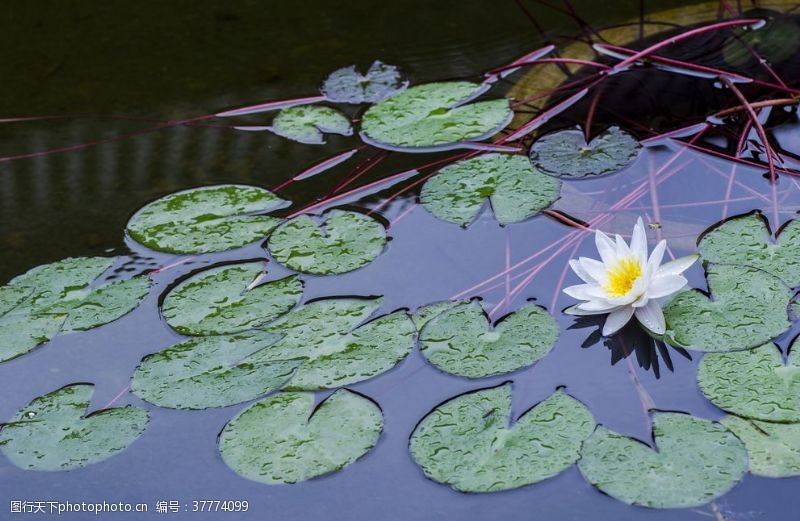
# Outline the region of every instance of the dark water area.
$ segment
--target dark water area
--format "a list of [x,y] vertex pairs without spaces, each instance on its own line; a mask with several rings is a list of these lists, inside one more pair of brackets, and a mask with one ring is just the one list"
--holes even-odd
[[[778,521],[800,517],[799,478],[769,479],[749,475],[712,506],[677,510],[653,510],[626,505],[595,490],[574,467],[541,483],[497,494],[463,494],[425,478],[408,453],[408,438],[419,420],[447,398],[512,380],[515,418],[562,386],[590,408],[598,423],[622,434],[650,442],[650,424],[633,379],[637,377],[659,410],[677,410],[713,420],[724,416],[697,389],[696,366],[702,356],[628,337],[628,346],[610,345],[596,335],[600,322],[578,321],[559,312],[574,302],[559,290],[578,281],[565,267],[569,258],[597,255],[592,236],[544,215],[502,228],[487,208],[468,229],[439,220],[418,204],[415,190],[389,200],[404,184],[340,202],[363,211],[378,209],[376,216],[389,225],[390,245],[374,262],[354,272],[330,277],[304,276],[304,300],[339,295],[384,295],[380,314],[455,297],[480,297],[496,320],[532,299],[553,312],[562,331],[554,350],[533,367],[498,377],[469,380],[441,373],[415,350],[390,372],[349,387],[377,401],[386,425],[376,448],[340,472],[294,485],[269,486],[242,479],[223,463],[216,445],[218,432],[247,404],[198,412],[157,408],[124,391],[141,358],[182,340],[159,315],[157,303],[164,291],[188,273],[224,261],[269,257],[260,244],[200,257],[152,276],[154,287],[140,307],[119,320],[91,331],[61,336],[22,357],[0,364],[0,419],[8,418],[34,398],[73,382],[95,383],[91,411],[111,403],[145,407],[152,414],[148,430],[128,449],[103,462],[68,472],[28,472],[0,457],[0,519],[41,519],[43,514],[9,514],[9,500],[148,503],[151,513],[70,514],[65,519],[362,520],[655,520]],[[512,1],[408,2],[387,3],[265,2],[46,2],[7,6],[0,48],[8,72],[0,84],[0,118],[39,115],[70,117],[0,125],[0,157],[109,139],[106,144],[0,163],[0,279],[4,281],[33,267],[70,256],[121,255],[115,276],[129,276],[174,262],[178,257],[148,250],[124,236],[125,222],[143,205],[164,194],[201,185],[240,183],[272,188],[319,161],[359,145],[358,138],[329,136],[324,147],[301,145],[268,133],[248,133],[212,126],[176,126],[122,139],[112,138],[174,120],[259,102],[315,95],[324,76],[349,63],[365,67],[375,59],[400,66],[412,84],[455,78],[473,79],[542,45],[544,38]],[[668,142],[648,146],[625,171],[598,179],[566,181],[555,209],[583,221],[608,213],[604,230],[628,235],[637,217],[661,224],[647,234],[670,241],[669,258],[694,252],[698,234],[724,218],[760,209],[775,230],[800,211],[800,182],[786,175],[772,186],[763,167],[739,165]],[[287,214],[329,193],[352,167],[369,156],[364,154],[311,179],[289,185],[278,194],[294,202]],[[156,500],[191,505],[193,500],[248,500],[249,512],[154,514]],[[597,27],[638,17],[639,2],[612,2],[614,9],[584,0],[574,8]],[[777,107],[769,131],[781,149],[800,155],[800,127],[794,114]],[[446,156],[393,154],[353,186]],[[532,3],[538,23],[550,36],[575,33],[575,21],[564,13]],[[687,271],[690,286],[706,289],[701,265]],[[267,278],[279,280],[292,272],[270,260]],[[798,323],[776,341],[784,352],[800,330]],[[712,131],[710,140],[724,149],[728,144]],[[658,1],[659,9],[681,4]],[[508,276],[501,272],[520,263]]]

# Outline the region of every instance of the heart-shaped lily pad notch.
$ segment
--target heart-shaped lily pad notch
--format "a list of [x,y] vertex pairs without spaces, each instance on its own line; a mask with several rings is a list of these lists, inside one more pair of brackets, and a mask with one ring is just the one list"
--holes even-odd
[[697,289],[688,290],[678,294],[664,309],[667,330],[664,337],[669,344],[689,349],[708,352],[721,352],[748,349],[758,346],[778,336],[789,328],[788,305],[792,297],[790,289],[779,279],[761,270],[747,266],[720,265],[709,265],[706,276],[713,300]]
[[125,449],[145,431],[149,420],[149,414],[143,409],[131,406],[101,410],[86,415],[94,389],[92,384],[74,384],[62,388],[35,399],[18,413],[13,419],[3,425],[0,431],[0,451],[16,466],[27,470],[50,471],[70,470],[102,461]]
[[272,122],[272,129],[275,134],[305,144],[324,144],[324,133],[331,133],[346,136],[352,135],[352,128],[349,119],[339,111],[329,107],[311,105],[307,106],[298,106],[282,109]]
[[334,209],[324,213],[319,224],[310,215],[301,215],[286,222],[277,228],[269,238],[267,246],[273,258],[288,268],[300,272],[318,275],[340,274],[358,269],[370,263],[381,254],[387,241],[385,228],[380,222],[364,214]]
[[313,393],[280,393],[253,404],[230,421],[219,436],[219,451],[225,463],[238,474],[248,479],[267,484],[295,483],[340,470],[367,454],[377,443],[383,428],[382,412],[376,403],[365,397],[342,388],[334,393],[315,408]]
[[587,143],[583,132],[579,130],[564,130],[545,135],[536,141],[530,149],[530,158],[534,167],[549,175],[566,178],[574,178],[595,177],[620,171],[631,163],[637,156],[641,146],[631,135],[616,127],[612,127],[598,135]]
[[326,98],[333,102],[352,104],[371,103],[377,103],[402,90],[408,86],[408,82],[402,81],[400,73],[396,66],[385,64],[380,61],[374,61],[365,75],[357,71],[355,65],[338,69],[330,74],[323,84],[321,91]]
[[166,297],[163,304],[162,312],[168,323],[179,333],[187,335],[212,335],[236,333],[268,323],[291,309],[300,302],[303,291],[303,285],[296,275],[269,282],[263,282],[266,272],[266,262],[251,262],[247,263],[220,266],[202,271],[176,286]]
[[736,415],[760,420],[778,422],[800,422],[800,353],[796,353],[798,344],[796,340],[785,364],[781,353],[774,344],[768,343],[751,350],[727,353],[715,353],[704,356],[698,368],[698,383],[703,394],[717,406]]
[[549,206],[559,198],[560,182],[534,169],[524,156],[493,153],[457,162],[444,168],[426,182],[421,191],[421,201],[427,210],[441,219],[464,226],[468,225],[476,218],[488,197],[497,219],[502,225],[526,220]]
[[654,412],[652,416],[654,441],[657,452],[642,442],[611,431],[601,426],[584,442],[578,464],[583,475],[589,482],[603,492],[625,503],[653,508],[687,508],[703,505],[724,494],[739,481],[748,469],[747,452],[742,442],[721,424],[681,413],[667,412]]
[[58,334],[91,329],[116,320],[136,308],[150,290],[150,278],[144,275],[111,282],[100,281],[100,277],[114,264],[116,258],[96,257],[83,257],[66,259],[34,268],[10,281],[7,286],[0,288],[0,362],[25,354],[35,347],[50,340]]
[[468,103],[485,91],[486,86],[468,82],[444,82],[426,84],[412,87],[371,107],[363,116],[361,137],[364,141],[377,147],[408,152],[430,152],[457,148],[462,141],[479,141],[493,136],[509,123],[514,114],[506,99],[501,99]]
[[724,263],[750,266],[763,270],[776,276],[792,287],[800,286],[800,220],[789,221],[780,231],[776,240],[772,241],[768,223],[760,213],[752,213],[732,218],[709,230],[703,235],[698,244],[699,251],[704,260],[711,263]]
[[420,332],[428,322],[442,313],[468,301],[452,301],[448,300],[434,303],[419,307],[410,317]]
[[288,203],[267,190],[258,187],[238,185],[218,185],[177,192],[150,203],[139,210],[127,223],[127,231],[134,240],[153,250],[180,254],[209,253],[241,247],[264,238],[280,223],[281,219],[262,214],[288,205]]
[[427,477],[463,492],[492,492],[516,488],[535,483],[556,475],[570,467],[578,460],[581,444],[593,431],[595,423],[590,411],[582,404],[562,391],[558,391],[522,415],[515,423],[511,423],[511,384],[507,383],[500,386],[468,393],[445,402],[431,412],[418,424],[410,439],[411,455]]
[[501,319],[491,329],[489,320],[478,301],[471,301],[457,306],[438,315],[425,325],[420,335],[420,350],[429,362],[439,369],[448,373],[471,378],[481,378],[511,372],[530,365],[544,357],[554,347],[559,331],[556,320],[542,308],[534,304],[529,304]]

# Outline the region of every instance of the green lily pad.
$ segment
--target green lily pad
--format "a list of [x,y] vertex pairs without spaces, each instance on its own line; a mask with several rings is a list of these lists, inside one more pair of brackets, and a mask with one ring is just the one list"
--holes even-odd
[[524,156],[493,153],[457,162],[444,168],[424,184],[421,193],[421,200],[426,209],[441,219],[464,226],[470,225],[489,198],[496,217],[501,224],[508,224],[526,220],[549,206],[559,198],[560,182],[534,169]]
[[423,306],[417,309],[411,316],[411,318],[419,332],[431,320],[446,311],[453,308],[467,301],[442,301]]
[[339,274],[355,270],[372,262],[384,249],[386,242],[386,233],[383,225],[371,217],[351,211],[332,210],[323,214],[322,222],[318,224],[311,216],[301,215],[284,223],[275,230],[268,241],[268,249],[273,258],[290,269],[301,272],[319,275]]
[[131,406],[101,410],[86,415],[94,388],[91,384],[74,384],[62,388],[35,399],[18,413],[13,419],[3,425],[0,431],[0,449],[12,464],[22,469],[42,471],[57,471],[74,469],[102,461],[125,449],[145,431],[149,420],[149,414],[143,409]]
[[267,190],[253,186],[233,185],[219,185],[176,192],[146,205],[131,218],[126,228],[132,238],[150,249],[172,253],[184,254],[216,252],[240,247],[264,238],[280,223],[280,219],[262,214],[285,206],[286,202]]
[[792,287],[800,286],[800,220],[792,220],[783,227],[775,241],[771,241],[771,233],[767,222],[761,214],[753,213],[730,219],[704,234],[698,244],[699,251],[704,260],[711,263],[721,263],[743,265],[757,268],[776,276]]
[[720,421],[744,443],[748,452],[750,472],[757,475],[773,478],[800,476],[800,423],[790,423],[786,424],[744,419],[737,416],[729,415]]
[[581,443],[592,433],[595,423],[591,414],[585,406],[563,392],[558,391],[522,415],[515,423],[511,424],[511,383],[465,394],[439,405],[420,422],[411,436],[410,449],[412,456],[428,478],[463,492],[492,492],[516,488],[541,481],[558,474],[572,465],[578,460]]
[[339,103],[355,104],[368,103],[377,103],[407,87],[408,82],[403,82],[397,67],[385,64],[380,61],[375,61],[370,67],[366,74],[362,75],[357,71],[355,65],[338,69],[330,74],[323,84],[321,92],[328,100]]
[[352,128],[349,119],[340,112],[329,107],[310,105],[302,105],[282,109],[274,119],[272,125],[273,132],[278,135],[305,144],[324,144],[324,133],[332,133],[347,136],[352,135]]
[[263,283],[259,281],[266,273],[266,262],[253,262],[224,266],[208,269],[179,284],[165,297],[162,312],[168,323],[179,333],[187,335],[203,335],[236,333],[268,323],[296,306],[302,297],[303,284],[295,275],[278,280]]
[[601,426],[584,442],[578,466],[585,478],[601,491],[625,503],[654,508],[685,508],[703,505],[724,494],[740,480],[748,468],[747,452],[742,442],[722,425],[716,422],[699,419],[683,413],[657,412],[652,414],[655,451],[644,443],[611,431]]
[[372,400],[342,388],[334,393],[315,408],[313,393],[280,393],[251,405],[228,423],[219,436],[219,451],[225,463],[238,474],[248,479],[268,484],[296,483],[343,469],[368,453],[377,443],[383,428],[383,417],[380,409]]
[[616,127],[612,127],[595,137],[587,144],[583,131],[577,130],[564,130],[545,135],[536,141],[530,149],[530,158],[534,167],[549,175],[567,178],[595,177],[620,171],[631,163],[638,155],[640,144],[631,135]]
[[778,422],[800,422],[800,355],[793,345],[785,365],[780,352],[774,344],[768,343],[751,350],[728,353],[715,353],[704,356],[698,368],[698,383],[703,394],[717,406],[736,415],[760,420]]
[[792,297],[790,289],[777,278],[763,271],[751,267],[728,265],[710,265],[707,270],[707,278],[713,301],[699,290],[693,289],[679,293],[664,309],[667,330],[664,337],[670,344],[689,349],[708,352],[721,352],[748,349],[758,346],[778,336],[789,328],[788,305]]
[[412,87],[371,107],[362,118],[362,139],[372,145],[393,150],[398,149],[403,151],[426,152],[453,148],[463,141],[473,141],[486,139],[497,133],[509,123],[513,113],[505,99],[468,103],[485,91],[485,86],[468,82],[444,82],[426,84]]
[[554,347],[559,331],[556,320],[542,308],[533,304],[527,305],[500,320],[492,327],[478,300],[467,303],[463,303],[433,318],[423,329],[420,336],[420,351],[430,363],[445,372],[470,378],[479,378],[511,372],[530,365],[544,357]]
[[[722,56],[726,63],[737,68],[746,67],[750,62],[755,63],[759,59],[763,59],[772,64],[776,64],[796,55],[800,49],[800,26],[794,17],[775,17],[767,20],[766,26],[755,31],[751,30],[733,29],[734,36],[727,39],[722,48]],[[759,15],[767,14],[763,12]]]

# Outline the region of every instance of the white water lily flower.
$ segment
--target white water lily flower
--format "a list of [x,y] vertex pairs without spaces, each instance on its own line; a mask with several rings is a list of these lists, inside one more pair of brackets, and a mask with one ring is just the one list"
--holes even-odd
[[664,334],[666,327],[663,312],[656,299],[670,295],[682,289],[688,282],[681,274],[698,259],[699,255],[689,255],[661,265],[667,241],[660,241],[649,256],[645,229],[641,217],[634,227],[630,246],[617,234],[614,241],[601,231],[596,231],[595,242],[602,261],[582,257],[570,261],[571,268],[586,283],[568,287],[563,290],[569,296],[584,301],[565,310],[570,315],[589,315],[608,314],[602,333],[606,337],[618,331],[634,316],[644,326],[655,334]]

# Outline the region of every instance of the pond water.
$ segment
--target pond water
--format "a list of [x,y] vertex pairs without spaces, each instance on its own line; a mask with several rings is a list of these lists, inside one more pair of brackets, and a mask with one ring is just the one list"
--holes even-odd
[[[121,319],[90,331],[60,336],[27,354],[0,364],[0,419],[10,418],[30,400],[70,383],[95,383],[91,409],[128,404],[146,408],[152,417],[145,433],[131,447],[102,462],[67,472],[24,472],[0,457],[1,519],[38,519],[42,514],[9,514],[9,500],[149,503],[151,514],[104,514],[96,518],[270,519],[426,520],[430,519],[655,520],[784,520],[800,510],[799,478],[769,479],[748,474],[732,491],[703,508],[658,510],[626,505],[592,488],[575,466],[538,484],[492,494],[464,494],[425,478],[407,451],[410,435],[419,421],[441,402],[463,393],[512,381],[514,419],[562,386],[591,410],[597,422],[621,434],[651,441],[646,394],[658,410],[680,411],[711,420],[725,416],[698,389],[696,375],[701,353],[665,347],[627,329],[623,342],[599,338],[600,320],[577,320],[560,312],[575,302],[559,290],[579,280],[565,268],[569,258],[597,256],[592,235],[555,218],[561,214],[583,223],[602,216],[602,230],[628,235],[637,217],[654,224],[648,234],[669,240],[668,258],[695,252],[698,235],[722,219],[760,209],[775,230],[800,211],[800,184],[789,174],[772,184],[765,165],[736,164],[669,139],[643,148],[632,165],[613,175],[564,182],[553,213],[502,227],[487,207],[466,229],[438,219],[419,204],[414,179],[353,194],[331,204],[370,213],[388,226],[388,249],[366,267],[336,276],[303,275],[304,301],[330,296],[383,295],[381,314],[449,299],[479,297],[496,320],[532,299],[555,314],[561,332],[555,348],[532,368],[474,381],[446,374],[431,366],[416,349],[390,372],[347,387],[374,399],[383,411],[385,426],[379,442],[364,458],[338,472],[295,485],[265,485],[241,478],[223,463],[217,448],[217,434],[245,405],[195,411],[158,408],[127,392],[131,375],[143,357],[181,341],[157,310],[164,292],[189,273],[224,261],[269,258],[261,244],[187,259],[149,250],[123,234],[127,220],[146,203],[177,190],[221,183],[251,184],[273,189],[310,166],[361,144],[358,137],[326,136],[326,146],[303,145],[269,133],[237,132],[226,119],[152,129],[159,124],[259,102],[317,95],[321,81],[335,68],[353,64],[365,69],[375,58],[399,66],[411,84],[453,79],[480,80],[482,74],[544,45],[546,40],[515,2],[425,2],[408,0],[375,7],[374,2],[277,4],[267,7],[257,2],[140,2],[128,5],[15,5],[0,44],[9,73],[0,86],[2,116],[65,116],[0,125],[0,156],[32,156],[0,162],[0,279],[5,281],[33,267],[73,256],[121,256],[108,277],[127,277],[183,261],[151,276],[153,287],[141,306]],[[645,83],[633,72],[608,91],[613,98],[597,112],[597,128],[636,119],[639,127],[625,127],[639,138],[698,121],[729,104],[707,78]],[[289,215],[324,197],[339,194],[402,171],[461,153],[399,154],[370,149],[313,178],[285,185],[277,193],[294,204],[278,214]],[[638,2],[617,2],[613,9],[589,1],[570,4],[523,3],[549,38],[580,34],[574,19],[562,11],[573,8],[595,28],[638,18]],[[766,123],[775,143],[792,158],[800,156],[800,127],[794,114],[776,106]],[[191,513],[193,500],[248,500],[249,512]],[[721,152],[735,145],[736,135],[722,125],[697,142]],[[591,95],[553,122],[552,127],[581,124],[591,101]],[[800,80],[796,61],[776,64],[776,73],[796,88]],[[690,287],[707,288],[699,263],[686,272]],[[156,501],[180,501],[180,513],[154,514]],[[785,353],[800,328],[796,323],[775,341]],[[279,279],[293,272],[270,260],[268,279]],[[242,118],[248,125],[266,124],[269,113]],[[57,154],[36,152],[89,143]],[[689,2],[657,2],[659,11]],[[364,107],[343,109],[357,120]],[[66,519],[89,519],[88,514],[70,514]]]

